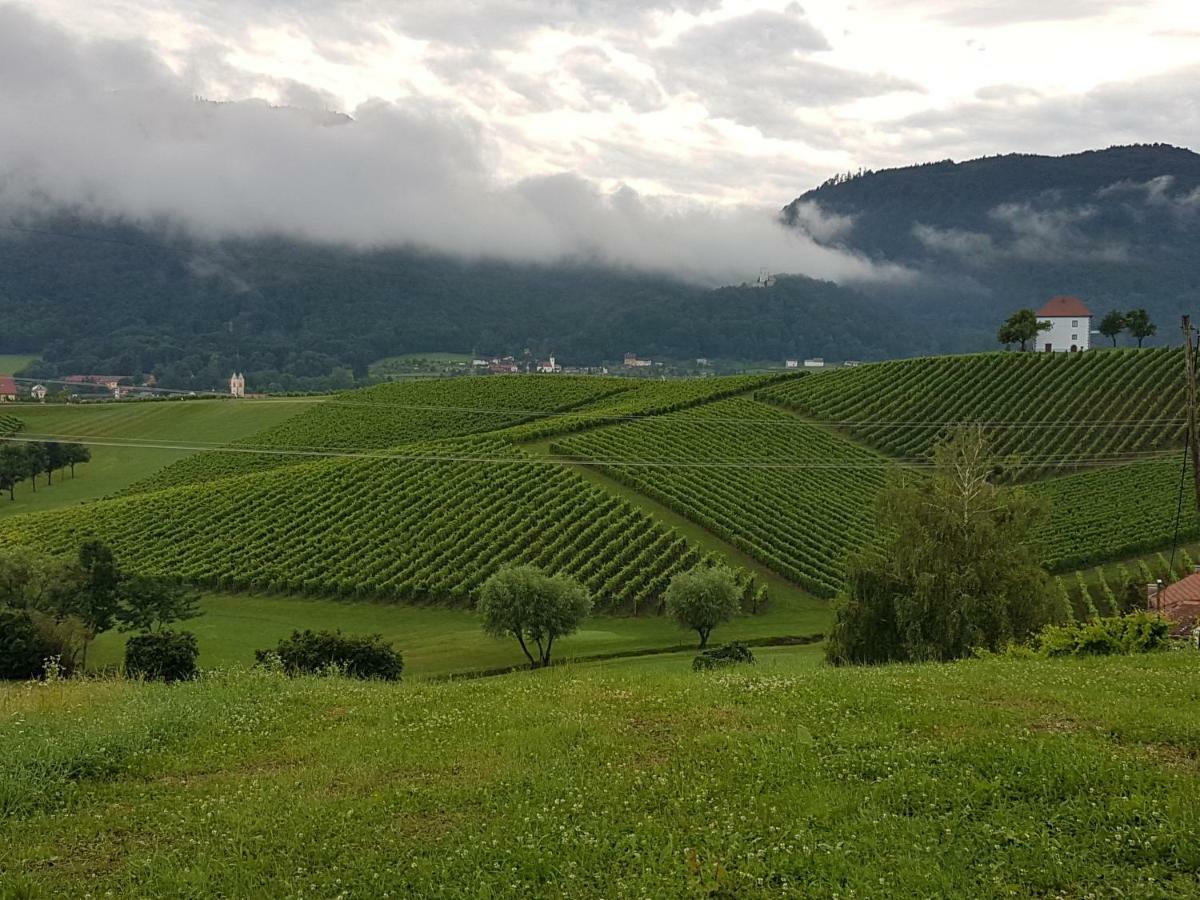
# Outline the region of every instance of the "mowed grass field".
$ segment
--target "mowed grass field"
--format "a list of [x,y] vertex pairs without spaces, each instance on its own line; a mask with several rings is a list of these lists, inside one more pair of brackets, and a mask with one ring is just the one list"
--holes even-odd
[[0,895],[23,897],[462,897],[466,898],[779,897],[1200,897],[1200,653],[1169,652],[1137,657],[1024,661],[1003,659],[848,670],[743,668],[715,673],[646,670],[633,663],[573,666],[478,680],[384,684],[239,672],[172,687],[105,680],[0,686]]
[[28,482],[18,485],[15,502],[0,497],[0,517],[54,509],[108,496],[150,475],[169,464],[193,454],[194,450],[131,446],[104,446],[103,441],[193,443],[198,446],[219,446],[263,430],[301,412],[312,402],[262,401],[192,400],[166,402],[78,404],[74,405],[22,403],[5,410],[24,422],[23,437],[64,436],[90,446],[93,461],[77,467],[75,477],[57,475],[48,489],[42,477],[35,494]]
[[[349,633],[381,633],[402,652],[409,676],[435,676],[521,665],[526,661],[514,639],[502,640],[483,635],[478,617],[471,610],[446,607],[243,594],[207,594],[202,599],[203,615],[180,626],[197,634],[200,651],[199,664],[205,669],[253,665],[255,649],[269,648],[296,629],[340,629]],[[683,631],[670,618],[653,614],[636,616],[592,616],[578,633],[555,643],[555,657],[562,659],[696,646],[697,634]],[[742,615],[713,632],[713,642],[826,634],[832,619],[827,607],[816,601],[779,600],[760,615]],[[127,635],[112,630],[100,636],[89,653],[89,664],[97,669],[120,663]],[[690,649],[685,652],[685,669],[697,651]]]

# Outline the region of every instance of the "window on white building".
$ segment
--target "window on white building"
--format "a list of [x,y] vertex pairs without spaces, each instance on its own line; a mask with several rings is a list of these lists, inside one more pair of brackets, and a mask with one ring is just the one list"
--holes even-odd
[[1073,341],[1077,341],[1078,339],[1078,334],[1072,334],[1071,336],[1071,340]]
[[1072,320],[1071,325],[1072,327],[1077,328],[1078,326],[1078,320]]

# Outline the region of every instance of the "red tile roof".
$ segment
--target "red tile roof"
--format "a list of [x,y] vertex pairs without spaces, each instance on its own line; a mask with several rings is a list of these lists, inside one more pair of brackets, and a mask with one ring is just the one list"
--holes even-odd
[[1185,627],[1175,629],[1175,633],[1184,633],[1192,623],[1200,623],[1200,572],[1196,572],[1170,585],[1163,587],[1148,604],[1153,611],[1159,612],[1167,618]]
[[16,384],[12,376],[6,375],[0,375],[0,395],[7,396],[15,396],[18,392]]
[[1039,318],[1048,317],[1091,317],[1091,312],[1077,296],[1056,296],[1048,301],[1036,314]]

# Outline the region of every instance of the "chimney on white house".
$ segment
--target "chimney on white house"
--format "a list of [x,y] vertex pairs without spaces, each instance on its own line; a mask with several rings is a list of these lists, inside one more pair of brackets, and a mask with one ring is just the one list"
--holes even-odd
[[1146,585],[1147,609],[1152,610],[1159,608],[1158,599],[1158,595],[1162,586],[1162,580]]

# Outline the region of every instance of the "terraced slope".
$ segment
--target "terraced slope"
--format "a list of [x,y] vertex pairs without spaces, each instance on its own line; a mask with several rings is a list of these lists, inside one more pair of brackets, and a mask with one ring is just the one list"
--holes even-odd
[[20,430],[23,426],[23,422],[14,416],[0,413],[0,435],[11,434]]
[[1016,456],[1023,477],[1032,478],[1105,461],[1130,460],[1178,446],[1182,440],[1184,391],[1181,350],[1132,349],[1070,354],[998,353],[892,361],[831,372],[763,389],[756,396],[846,431],[896,458],[924,458],[956,422],[981,422],[997,456]]
[[[189,457],[132,486],[126,493],[136,493],[305,462],[314,454],[372,450],[491,431],[628,392],[637,384],[627,379],[559,376],[525,376],[436,379],[414,382],[393,382],[297,405],[298,414],[279,425],[229,445],[229,449]],[[285,451],[276,456],[250,452],[263,449]]]
[[11,540],[69,553],[88,537],[103,537],[132,572],[174,576],[199,585],[403,599],[464,599],[494,570],[509,562],[533,563],[580,578],[595,594],[599,608],[643,604],[658,598],[673,573],[694,564],[698,556],[681,537],[626,503],[600,491],[563,466],[542,463],[498,442],[490,448],[491,463],[440,462],[424,458],[334,459],[98,502],[84,507],[10,519],[0,524],[0,543]]
[[822,596],[831,596],[840,586],[845,555],[868,539],[872,530],[874,499],[890,463],[877,454],[792,415],[753,400],[732,398],[681,412],[591,431],[555,442],[552,452],[598,463],[604,472],[685,515],[787,578]]

